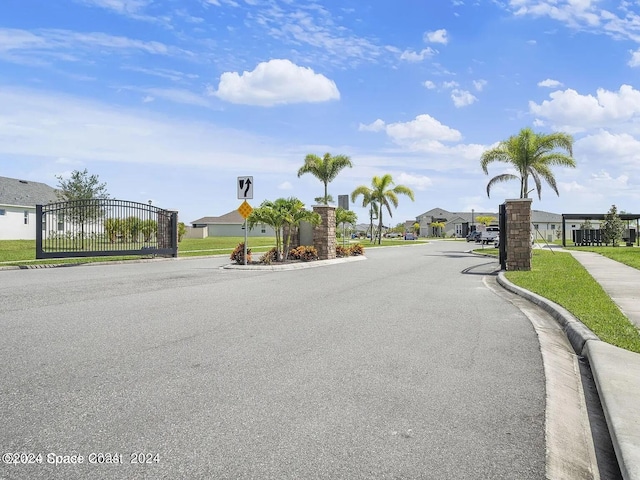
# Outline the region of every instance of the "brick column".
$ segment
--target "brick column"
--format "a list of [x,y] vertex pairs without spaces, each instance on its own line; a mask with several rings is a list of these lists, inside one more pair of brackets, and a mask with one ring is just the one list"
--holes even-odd
[[336,229],[335,206],[317,205],[313,207],[313,211],[319,214],[321,218],[321,223],[313,229],[313,242],[318,254],[319,260],[332,259],[336,259]]
[[531,242],[531,208],[532,198],[520,199],[506,200],[506,271],[526,270],[527,271],[531,270],[532,247]]

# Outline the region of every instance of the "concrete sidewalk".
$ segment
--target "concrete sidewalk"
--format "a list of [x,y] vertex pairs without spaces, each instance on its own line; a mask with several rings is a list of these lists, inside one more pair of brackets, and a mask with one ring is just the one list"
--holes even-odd
[[[623,478],[627,480],[640,480],[640,355],[603,342],[576,318],[559,305],[510,283],[501,271],[498,281],[507,289],[527,298],[545,309],[561,323],[576,353],[587,358],[594,378],[618,461]],[[570,252],[587,270],[635,326],[640,329],[640,271],[592,252],[581,252]]]

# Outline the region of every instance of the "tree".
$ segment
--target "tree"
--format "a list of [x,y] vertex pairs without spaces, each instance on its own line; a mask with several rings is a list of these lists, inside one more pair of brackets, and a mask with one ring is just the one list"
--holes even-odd
[[477,222],[482,224],[486,226],[488,226],[495,222],[496,218],[492,216],[479,216],[475,218]]
[[350,224],[354,225],[357,221],[357,216],[355,212],[345,209],[341,207],[338,207],[335,214],[336,218],[336,226],[338,227],[344,224]]
[[81,228],[80,239],[84,249],[85,233],[85,225],[89,222],[94,222],[104,216],[104,211],[98,200],[109,198],[105,183],[100,183],[97,175],[89,175],[87,168],[82,171],[74,170],[69,179],[65,179],[61,176],[57,176],[59,189],[55,192],[60,201],[70,202],[69,206],[65,209],[66,219]]
[[[279,260],[285,259],[290,241],[292,227],[300,225],[300,222],[305,221],[316,225],[321,222],[320,216],[315,212],[311,212],[304,209],[304,203],[294,197],[288,199],[280,198],[274,201],[265,200],[258,208],[253,210],[247,219],[248,228],[252,228],[258,223],[262,223],[270,226],[274,229],[276,237],[276,255]],[[283,227],[286,225],[290,226],[289,230],[285,244],[283,241]],[[283,245],[285,249],[285,253],[283,256]]]
[[84,200],[95,199],[105,199],[110,197],[107,191],[106,183],[100,183],[97,175],[89,175],[87,168],[82,171],[74,170],[69,179],[65,179],[61,176],[56,176],[59,182],[58,184],[59,190],[55,193],[60,201]]
[[602,226],[602,230],[603,240],[607,246],[610,242],[614,247],[618,246],[618,242],[622,239],[624,229],[624,225],[618,214],[616,205],[612,205],[609,211],[605,216]]
[[445,226],[444,222],[435,221],[430,223],[430,225],[435,232],[435,236],[438,237],[443,236],[443,230]]
[[[556,132],[549,134],[536,134],[529,128],[524,128],[517,134],[502,142],[496,147],[483,153],[481,159],[481,167],[484,173],[488,175],[488,165],[493,162],[504,162],[515,168],[518,174],[505,173],[492,178],[487,185],[486,190],[489,198],[491,187],[497,183],[504,182],[515,179],[520,181],[520,198],[528,198],[529,190],[529,177],[533,178],[539,199],[541,196],[541,180],[545,180],[548,185],[559,195],[555,179],[550,167],[557,165],[568,167],[576,167],[575,162],[572,156],[573,136],[562,132]],[[568,155],[562,152],[566,151]]]
[[303,202],[295,197],[291,197],[287,199],[279,199],[276,201],[282,210],[284,217],[284,224],[289,227],[284,245],[284,259],[286,260],[288,256],[293,230],[299,228],[301,222],[305,221],[313,225],[319,225],[321,222],[321,218],[318,213],[306,210]]
[[370,241],[373,242],[374,240],[373,229],[373,220],[378,218],[378,205],[373,198],[373,191],[369,188],[365,186],[361,186],[352,192],[351,197],[351,201],[355,203],[357,198],[362,195],[363,199],[362,203],[362,207],[369,207],[370,227],[369,229],[370,233]]
[[414,232],[416,236],[419,236],[420,234],[420,223],[416,222],[415,222],[412,227]]
[[313,154],[308,154],[305,158],[305,163],[298,171],[298,178],[306,173],[310,173],[321,181],[324,186],[324,196],[316,199],[321,201],[320,203],[327,205],[332,198],[328,193],[328,184],[335,179],[341,170],[347,167],[352,168],[352,163],[349,157],[344,155],[331,156],[330,153],[327,153],[321,158]]
[[364,186],[357,187],[352,194],[352,198],[361,195],[369,194],[371,202],[378,204],[378,243],[381,244],[381,237],[383,217],[382,212],[384,206],[392,218],[392,214],[391,205],[398,207],[398,194],[406,195],[413,201],[414,197],[413,191],[408,187],[401,185],[395,185],[391,174],[386,174],[381,177],[374,176],[372,180],[371,188]]

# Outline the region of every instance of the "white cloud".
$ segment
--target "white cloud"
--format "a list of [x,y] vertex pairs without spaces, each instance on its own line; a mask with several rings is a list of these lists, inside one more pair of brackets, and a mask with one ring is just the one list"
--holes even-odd
[[444,29],[439,29],[439,30],[427,32],[424,35],[424,40],[433,43],[438,43],[446,45],[449,41],[448,36],[448,32]]
[[286,181],[279,184],[277,188],[281,190],[292,190],[293,188],[292,184],[288,181]]
[[234,172],[239,164],[253,172],[291,172],[296,163],[285,154],[269,153],[283,151],[266,139],[228,128],[222,128],[212,123],[195,121],[125,108],[120,106],[88,101],[71,96],[33,90],[2,88],[0,94],[0,158],[10,158],[15,162],[19,158],[57,159],[65,158],[71,161],[180,166],[195,166]]
[[640,92],[629,85],[622,85],[617,92],[610,91],[603,89],[598,89],[595,96],[591,95],[582,95],[572,89],[552,92],[549,96],[552,100],[545,100],[540,105],[530,100],[529,104],[530,112],[536,116],[547,119],[558,127],[571,132],[579,132],[591,128],[606,127],[635,119],[640,119]]
[[444,83],[443,81],[442,87],[446,89],[450,89],[455,88],[459,86],[458,82],[454,81],[445,81]]
[[372,123],[367,125],[365,124],[360,123],[359,127],[359,131],[367,131],[376,132],[383,131],[385,128],[385,123],[382,119],[377,119]]
[[537,127],[541,127],[545,126],[545,122],[539,119],[534,119],[533,124],[533,126]]
[[428,80],[423,83],[423,86],[428,89],[434,89],[436,88],[436,84],[432,81]]
[[221,99],[232,103],[262,106],[272,106],[280,104],[305,103],[321,102],[340,99],[340,94],[334,82],[323,75],[315,73],[312,69],[299,66],[286,59],[276,59],[260,63],[253,71],[240,74],[236,72],[226,72],[221,75],[218,89],[212,93]]
[[628,60],[628,65],[631,67],[639,67],[640,65],[640,48],[639,50],[631,52],[631,57],[629,61]]
[[459,108],[471,105],[472,104],[477,101],[477,98],[468,91],[464,90],[454,89],[451,93],[451,98],[456,108]]
[[563,84],[559,81],[551,79],[546,79],[540,82],[536,85],[540,87],[555,88],[563,86]]
[[474,88],[479,92],[482,91],[487,84],[488,83],[486,80],[482,79],[478,80],[473,81]]
[[423,175],[412,174],[401,172],[402,173],[393,176],[395,184],[404,185],[414,189],[422,191],[433,185],[432,179],[427,176]]
[[620,168],[630,169],[640,173],[640,141],[628,133],[621,133],[617,134],[604,130],[600,130],[592,135],[588,135],[576,141],[574,147],[576,157],[584,159],[595,164],[599,164],[605,159]]
[[434,118],[427,114],[423,114],[417,116],[414,120],[407,122],[399,122],[386,125],[386,133],[395,141],[401,142],[417,140],[448,141],[458,142],[462,137],[459,131],[444,125]]
[[400,59],[406,61],[414,63],[420,62],[427,58],[431,57],[437,52],[430,48],[426,48],[419,52],[412,51],[406,50],[400,55]]

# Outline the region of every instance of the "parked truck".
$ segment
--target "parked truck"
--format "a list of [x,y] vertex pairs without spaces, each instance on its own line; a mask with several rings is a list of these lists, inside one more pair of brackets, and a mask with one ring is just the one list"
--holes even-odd
[[481,232],[480,239],[480,243],[485,244],[493,244],[499,237],[499,226],[488,226]]

